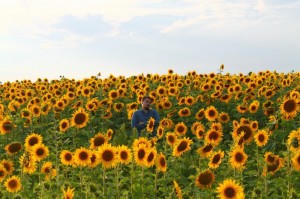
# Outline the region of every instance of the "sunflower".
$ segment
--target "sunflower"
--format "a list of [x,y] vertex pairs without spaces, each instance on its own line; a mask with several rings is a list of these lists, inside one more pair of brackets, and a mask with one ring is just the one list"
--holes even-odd
[[113,129],[108,129],[106,132],[106,138],[109,140],[111,140],[114,133]]
[[214,152],[210,158],[209,164],[209,168],[215,169],[218,168],[222,161],[222,159],[224,156],[224,152],[220,150],[219,150],[215,152]]
[[221,97],[219,98],[221,102],[228,103],[229,103],[230,99],[231,101],[231,96],[227,94],[223,94],[225,95],[221,95]]
[[161,139],[163,137],[164,133],[164,126],[163,128],[160,124],[157,129],[157,135],[158,139]]
[[209,143],[213,145],[214,146],[216,146],[221,142],[223,134],[222,131],[219,131],[212,129],[210,130],[206,133],[205,138],[206,143]]
[[196,113],[195,118],[198,120],[202,120],[202,119],[205,115],[205,111],[203,107],[202,109],[201,109]]
[[8,173],[7,172],[4,166],[0,164],[0,182],[2,182]]
[[215,179],[215,177],[214,173],[210,170],[208,170],[210,169],[206,170],[202,172],[196,177],[196,182],[195,180],[196,186],[197,186],[202,189],[209,188],[210,188]]
[[76,126],[78,128],[76,129],[81,128],[82,128],[86,126],[89,120],[89,114],[86,112],[85,111],[82,107],[79,107],[77,111],[74,112],[72,116],[71,121],[72,126]]
[[230,153],[230,163],[233,168],[238,169],[243,169],[245,165],[248,158],[248,156],[244,151],[244,150],[240,148],[237,148],[233,149]]
[[145,166],[145,160],[147,157],[147,149],[145,145],[144,144],[140,144],[137,148],[136,146],[133,150],[134,152],[134,158],[137,165],[141,166]]
[[22,118],[26,118],[31,117],[31,112],[26,108],[25,108],[21,110],[21,116]]
[[166,91],[165,87],[161,86],[158,86],[156,90],[156,92],[159,96],[163,96],[167,94],[167,89]]
[[62,119],[59,123],[59,130],[62,132],[66,132],[70,125],[69,120],[67,119]]
[[300,147],[300,128],[297,129],[299,130],[292,130],[289,135],[288,138],[287,143],[289,147],[289,148],[292,152],[296,152],[299,151]]
[[47,180],[51,180],[50,179],[55,177],[57,173],[56,174],[56,170],[53,166],[52,162],[48,161],[46,162],[44,162],[41,168],[41,174],[42,172],[45,176],[45,179]]
[[163,109],[167,109],[167,110],[172,108],[173,105],[172,104],[170,101],[166,100],[167,101],[163,101],[161,104],[163,108]]
[[34,133],[32,133],[26,137],[25,142],[25,149],[29,152],[32,148],[34,145],[39,144],[37,145],[42,144],[43,137],[41,135]]
[[117,112],[121,112],[124,106],[124,103],[114,103],[113,106],[114,111]]
[[236,128],[235,126],[234,129],[232,133],[232,136],[234,139],[243,132],[244,132],[244,136],[243,139],[244,139],[246,143],[250,143],[253,137],[253,133],[254,134],[250,124],[238,124]]
[[19,142],[15,142],[10,144],[9,144],[5,146],[6,153],[9,155],[13,155],[17,153],[21,150],[22,150],[22,144]]
[[42,160],[49,155],[49,151],[48,147],[43,144],[37,144],[33,146],[30,152],[34,160],[39,162],[40,161]]
[[0,133],[3,135],[8,133],[11,132],[12,128],[13,130],[13,124],[11,120],[10,122],[10,120],[6,118],[4,119],[0,122]]
[[160,124],[163,128],[168,129],[172,128],[174,124],[172,120],[168,118],[163,118],[160,122]]
[[181,117],[187,117],[191,115],[191,110],[187,107],[185,107],[183,108],[178,111],[178,115]]
[[67,150],[62,150],[60,154],[60,157],[61,163],[68,166],[73,165],[74,160],[73,155],[73,153],[71,151]]
[[146,130],[147,132],[152,133],[154,129],[155,119],[152,117],[150,117],[147,123]]
[[83,166],[88,166],[91,162],[91,152],[90,150],[83,147],[79,147],[81,148],[77,148],[74,153],[74,161],[75,165],[81,166],[85,167]]
[[130,163],[132,160],[132,154],[131,149],[124,145],[120,146],[119,146],[117,150],[118,152],[118,158],[119,162],[123,163],[121,164],[126,164],[126,165]]
[[105,111],[104,109],[102,116],[101,114],[101,118],[106,119],[108,119],[112,117],[112,113],[110,109],[106,109]]
[[182,195],[182,191],[180,187],[176,181],[174,180],[173,182],[176,194],[178,199],[182,199],[183,198]]
[[147,154],[145,160],[145,166],[150,167],[154,165],[155,163],[155,162],[157,155],[157,151],[154,147],[152,148],[151,148],[147,150]]
[[13,173],[14,169],[14,165],[12,161],[10,160],[3,159],[0,163],[1,166],[2,164],[5,169],[7,173],[7,175],[11,175]]
[[247,112],[248,111],[248,107],[242,105],[238,105],[236,108],[239,113],[243,113],[242,114]]
[[292,158],[292,163],[295,170],[300,171],[300,151],[297,151],[299,152],[295,154]]
[[188,129],[186,125],[182,122],[179,122],[181,123],[177,123],[175,126],[174,131],[175,132],[177,136],[181,136],[185,135]]
[[[277,172],[282,166],[283,168],[284,160],[284,159],[279,157],[278,155],[271,154],[267,156],[268,160],[267,162],[267,166],[265,167],[263,172],[262,175],[265,176],[266,176],[268,172],[269,174],[274,175],[276,171]],[[268,161],[272,162],[270,165]],[[265,160],[266,158],[266,153],[265,155]]]
[[31,174],[35,172],[37,167],[36,162],[31,156],[29,153],[29,155],[25,153],[19,158],[19,162],[21,166],[24,173],[28,173]]
[[197,149],[197,153],[201,156],[200,157],[206,158],[209,157],[212,153],[212,151],[214,147],[214,146],[208,143],[205,144],[205,145]]
[[117,153],[117,148],[108,144],[104,144],[98,148],[97,155],[99,159],[100,163],[102,163],[103,167],[106,168],[111,168],[116,166],[118,160]]
[[218,112],[216,108],[212,106],[209,106],[205,111],[205,116],[207,120],[211,121],[215,121],[218,117]]
[[268,165],[272,165],[276,163],[276,160],[280,157],[277,155],[275,155],[271,152],[266,152],[264,156],[264,159]]
[[21,189],[22,185],[20,180],[19,177],[18,177],[14,175],[14,176],[11,177],[6,180],[4,184],[6,188],[7,191],[13,193],[13,192],[17,192]]
[[266,130],[262,130],[258,131],[254,136],[254,139],[257,145],[257,146],[261,147],[267,144],[268,140],[269,140],[269,136]]
[[117,90],[113,90],[109,91],[108,95],[109,99],[113,101],[114,100],[116,100],[119,96],[119,94]]
[[256,132],[254,131],[258,130],[259,124],[257,121],[252,121],[250,124],[250,129],[251,127],[252,131]]
[[99,132],[99,133],[95,135],[95,136],[90,139],[90,149],[95,149],[101,146],[106,143],[107,143],[107,139],[106,138],[104,134],[103,136],[103,134]]
[[163,172],[163,173],[166,172],[167,166],[167,164],[165,156],[163,153],[161,153],[157,156],[156,161],[156,166],[157,170]]
[[68,187],[67,190],[63,190],[63,199],[73,199],[74,197],[74,189],[76,188],[72,188]]
[[148,138],[142,137],[137,138],[139,139],[135,139],[132,145],[132,148],[137,148],[141,145],[145,145],[145,146],[147,149],[151,147],[151,144],[149,140],[146,139]]
[[35,105],[35,104],[31,106],[30,110],[32,114],[33,117],[39,117],[41,114],[41,107],[39,105]]
[[180,156],[185,152],[191,149],[190,145],[192,144],[192,140],[188,139],[190,138],[183,137],[185,138],[178,139],[174,147],[172,155],[175,156]]
[[168,132],[166,135],[166,139],[167,143],[171,146],[174,146],[177,140],[177,137],[175,133]]
[[98,166],[100,162],[96,152],[93,150],[91,151],[90,164],[87,166],[90,168],[94,168]]
[[217,194],[218,193],[217,197],[223,199],[243,199],[245,198],[244,189],[241,185],[234,180],[230,179],[226,179],[221,183],[219,184],[216,190]]
[[298,99],[290,98],[286,98],[288,99],[285,99],[283,103],[282,103],[280,107],[280,111],[284,119],[289,120],[295,117],[296,116],[299,109],[299,103]]
[[259,108],[259,103],[260,105],[259,101],[255,100],[249,105],[248,109],[250,113],[256,113],[257,112]]

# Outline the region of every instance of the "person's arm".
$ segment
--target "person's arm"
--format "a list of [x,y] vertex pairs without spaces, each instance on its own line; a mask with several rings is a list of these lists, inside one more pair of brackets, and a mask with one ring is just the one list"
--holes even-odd
[[139,123],[138,117],[138,113],[137,111],[135,112],[134,113],[132,117],[131,124],[132,129],[133,128],[137,128],[138,131],[139,129],[139,131],[145,128],[146,126],[144,123],[142,124]]

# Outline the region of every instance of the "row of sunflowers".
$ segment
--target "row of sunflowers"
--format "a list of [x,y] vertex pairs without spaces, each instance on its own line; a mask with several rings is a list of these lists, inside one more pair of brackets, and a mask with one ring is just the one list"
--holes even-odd
[[[191,71],[184,75],[175,74],[171,69],[165,74],[143,74],[128,77],[111,75],[106,78],[101,78],[101,74],[80,80],[70,79],[63,77],[57,80],[38,79],[34,82],[28,80],[0,83],[0,187],[0,198],[223,198],[299,198],[300,188],[300,139],[300,72],[283,73],[264,71],[256,73],[240,74],[223,73],[223,64],[217,73],[201,74]],[[153,101],[152,105],[159,113],[160,119],[156,135],[152,135],[155,120],[151,118],[141,136],[130,126],[132,114],[139,108],[141,99],[148,94]]]

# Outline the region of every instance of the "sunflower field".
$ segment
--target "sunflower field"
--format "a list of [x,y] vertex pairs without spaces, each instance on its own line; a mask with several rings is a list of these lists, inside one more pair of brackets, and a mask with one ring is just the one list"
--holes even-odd
[[[185,75],[176,74],[171,68],[164,74],[143,74],[128,77],[111,75],[103,79],[100,74],[80,80],[70,79],[63,77],[57,80],[51,80],[38,78],[35,82],[28,80],[0,83],[0,198],[76,198],[139,198],[191,198],[200,199],[220,198],[225,199],[256,198],[300,198],[300,72],[282,73],[267,71],[244,74],[233,74],[225,73],[223,64],[216,73],[202,74],[192,70]],[[153,117],[139,136],[137,130],[131,128],[131,118],[135,110],[141,108],[141,98],[146,95],[152,98],[152,107],[158,111],[160,120],[155,130]],[[153,129],[157,135],[152,134]]]

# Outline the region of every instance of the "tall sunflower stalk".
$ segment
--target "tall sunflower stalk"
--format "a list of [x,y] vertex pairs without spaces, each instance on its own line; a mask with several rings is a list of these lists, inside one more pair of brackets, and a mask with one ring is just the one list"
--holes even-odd
[[105,197],[106,185],[105,179],[106,177],[106,171],[105,167],[102,167],[102,173],[103,171],[102,175],[103,174],[102,178],[103,182],[103,198],[107,198]]

